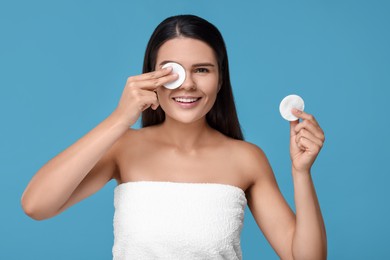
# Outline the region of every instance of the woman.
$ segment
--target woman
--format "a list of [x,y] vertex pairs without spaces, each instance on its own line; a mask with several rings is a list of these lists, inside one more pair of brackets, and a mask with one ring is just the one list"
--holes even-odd
[[[117,107],[105,120],[75,143],[44,165],[31,180],[22,197],[22,206],[26,213],[33,218],[41,220],[55,216],[74,204],[96,192],[112,179],[116,179],[118,185],[115,189],[114,243],[113,254],[116,259],[241,259],[240,236],[245,205],[248,205],[258,225],[278,255],[283,259],[325,259],[327,253],[325,228],[310,173],[310,169],[324,142],[324,134],[313,116],[301,111],[292,111],[301,121],[291,122],[291,135],[290,150],[292,162],[292,173],[295,192],[296,216],[292,211],[279,191],[274,175],[265,155],[260,148],[244,141],[237,117],[230,83],[227,54],[223,39],[216,27],[201,18],[190,15],[169,17],[159,25],[152,35],[146,50],[142,75],[129,77]],[[178,79],[171,67],[162,68],[167,62],[176,62],[184,67],[187,75],[183,84],[177,89],[167,89],[163,85]],[[130,128],[142,114],[143,129],[135,130]]]

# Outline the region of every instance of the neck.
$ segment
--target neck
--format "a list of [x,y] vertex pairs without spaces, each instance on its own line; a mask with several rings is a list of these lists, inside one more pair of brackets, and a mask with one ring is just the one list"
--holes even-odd
[[185,123],[179,122],[171,118],[167,117],[160,127],[163,133],[163,137],[165,141],[174,147],[181,150],[185,150],[189,151],[197,149],[199,147],[207,140],[206,137],[210,132],[211,129],[208,125],[205,118],[203,118],[195,122],[189,123]]

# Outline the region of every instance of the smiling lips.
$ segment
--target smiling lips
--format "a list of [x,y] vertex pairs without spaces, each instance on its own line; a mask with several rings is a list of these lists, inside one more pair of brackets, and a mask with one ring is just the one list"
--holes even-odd
[[195,103],[201,99],[200,97],[175,97],[172,99],[182,107],[188,108],[193,106],[197,104]]
[[175,97],[177,98],[173,98],[176,102],[185,103],[192,103],[197,101],[201,98],[193,97]]

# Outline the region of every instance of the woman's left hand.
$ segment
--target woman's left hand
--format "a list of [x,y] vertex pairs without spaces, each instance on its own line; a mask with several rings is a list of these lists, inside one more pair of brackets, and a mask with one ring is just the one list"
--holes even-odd
[[293,171],[302,172],[309,172],[324,143],[325,139],[324,133],[315,118],[311,115],[293,108],[292,113],[303,121],[299,122],[299,120],[290,122],[290,154],[292,162]]

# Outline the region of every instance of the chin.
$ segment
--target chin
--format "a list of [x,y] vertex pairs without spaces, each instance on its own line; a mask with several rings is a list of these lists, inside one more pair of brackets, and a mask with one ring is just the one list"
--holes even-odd
[[168,119],[171,121],[173,121],[184,124],[190,124],[195,123],[200,121],[205,120],[205,115],[192,115],[188,113],[175,113],[170,115],[166,114],[166,119],[170,118]]

